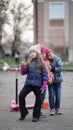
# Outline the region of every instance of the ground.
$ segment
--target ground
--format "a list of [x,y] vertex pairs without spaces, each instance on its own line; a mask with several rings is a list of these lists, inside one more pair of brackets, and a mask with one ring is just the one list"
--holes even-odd
[[[16,78],[18,81],[18,94],[22,87],[23,87],[24,83],[26,77],[25,76],[21,76],[21,74],[19,73],[16,74],[15,70],[14,72],[6,71],[8,72],[0,72],[0,130],[33,130],[73,130],[73,72],[62,72],[63,76],[62,91],[61,109],[63,113],[62,115],[49,116],[49,109],[42,109],[46,116],[46,118],[38,120],[40,121],[36,123],[33,123],[32,120],[32,113],[33,109],[29,109],[29,113],[25,120],[21,122],[21,121],[18,120],[20,115],[19,111],[16,111],[10,112],[10,105],[11,101],[15,99],[16,85]],[[33,94],[34,93],[32,93],[28,95],[26,99],[26,104],[31,106],[32,105],[34,104],[34,100],[35,98]],[[45,100],[48,101],[48,91]]]

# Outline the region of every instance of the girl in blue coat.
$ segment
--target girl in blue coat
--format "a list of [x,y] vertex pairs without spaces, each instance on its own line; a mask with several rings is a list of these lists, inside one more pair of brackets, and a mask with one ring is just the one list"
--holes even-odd
[[20,116],[19,120],[21,120],[21,121],[25,119],[25,118],[28,113],[28,111],[25,104],[26,100],[25,102],[25,97],[31,92],[33,91],[36,99],[35,98],[35,103],[33,111],[33,117],[32,121],[36,122],[38,121],[40,117],[41,105],[41,93],[43,93],[46,87],[47,82],[48,78],[48,74],[44,64],[42,61],[40,54],[40,49],[38,45],[36,45],[32,46],[29,50],[29,53],[30,59],[28,63],[29,64],[25,64],[22,60],[21,67],[21,73],[22,75],[27,74],[26,80],[24,85],[22,89],[19,94],[19,102],[20,112]]
[[51,70],[53,72],[54,76],[54,82],[52,84],[48,85],[49,96],[50,110],[50,115],[58,114],[62,114],[60,110],[61,98],[61,86],[62,80],[63,82],[61,71],[62,73],[62,63],[61,59],[52,52],[53,51],[48,48],[46,50],[47,59],[48,58],[50,60]]

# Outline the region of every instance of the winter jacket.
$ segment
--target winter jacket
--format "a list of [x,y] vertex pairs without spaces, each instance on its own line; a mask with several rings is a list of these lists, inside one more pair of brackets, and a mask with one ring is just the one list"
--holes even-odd
[[63,81],[61,72],[62,70],[62,65],[63,67],[61,59],[59,57],[55,56],[54,59],[50,60],[50,64],[52,68],[51,72],[52,71],[54,75],[54,81],[55,83],[59,83]]
[[48,80],[48,74],[44,64],[42,66],[42,72],[36,70],[37,63],[37,59],[35,59],[31,61],[30,65],[29,65],[25,67],[21,67],[21,71],[22,75],[27,74],[26,81],[25,80],[25,85],[30,85],[38,87],[42,87],[43,83],[44,80]]

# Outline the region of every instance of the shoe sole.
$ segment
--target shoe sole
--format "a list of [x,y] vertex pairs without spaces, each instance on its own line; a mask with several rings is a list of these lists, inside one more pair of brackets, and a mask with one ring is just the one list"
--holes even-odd
[[46,116],[40,116],[40,118],[46,118]]
[[40,119],[34,120],[36,119],[32,119],[33,122],[38,122],[39,120]]
[[58,115],[62,115],[62,113],[55,113]]
[[49,114],[50,116],[54,116],[56,114]]

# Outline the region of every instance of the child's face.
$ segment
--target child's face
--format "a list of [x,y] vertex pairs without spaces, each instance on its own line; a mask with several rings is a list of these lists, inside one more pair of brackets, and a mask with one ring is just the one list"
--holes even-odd
[[46,53],[44,52],[41,53],[43,60],[46,56]]
[[54,58],[54,54],[55,53],[51,52],[50,53],[49,52],[47,56],[48,58],[48,59],[52,60]]
[[37,57],[37,53],[35,51],[31,50],[30,52],[30,56],[32,59]]

